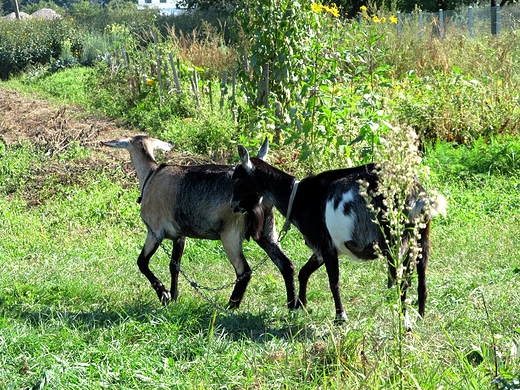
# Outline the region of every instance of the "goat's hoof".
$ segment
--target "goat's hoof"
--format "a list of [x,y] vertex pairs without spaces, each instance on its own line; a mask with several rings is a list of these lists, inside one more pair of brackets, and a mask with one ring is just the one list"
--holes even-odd
[[296,310],[300,308],[298,304],[298,300],[296,300],[288,302],[288,309],[293,311]]
[[240,305],[241,301],[242,300],[234,299],[230,299],[228,303],[227,307],[229,310],[238,309]]
[[172,300],[172,298],[170,292],[166,291],[163,291],[160,295],[159,297],[160,301],[164,307],[165,306],[168,305]]
[[337,325],[341,325],[346,323],[347,321],[347,317],[345,313],[343,312],[339,314],[336,314],[336,319],[335,317],[334,323]]

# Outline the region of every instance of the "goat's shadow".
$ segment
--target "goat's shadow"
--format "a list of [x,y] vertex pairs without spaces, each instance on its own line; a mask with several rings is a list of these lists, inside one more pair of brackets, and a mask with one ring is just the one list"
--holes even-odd
[[133,321],[144,324],[159,320],[177,324],[188,332],[192,332],[193,327],[225,335],[235,341],[247,339],[259,343],[264,343],[274,338],[288,340],[299,340],[307,338],[314,338],[314,329],[307,325],[308,320],[303,318],[304,313],[300,311],[292,311],[288,309],[274,315],[268,309],[254,313],[242,309],[229,312],[222,312],[210,304],[194,305],[177,305],[173,303],[164,307],[149,301],[149,303],[132,303],[113,309],[106,307],[83,311],[56,310],[49,306],[44,306],[40,310],[28,311],[13,307],[3,309],[5,314],[23,319],[29,325],[39,327],[43,324],[61,324],[76,329],[90,331],[95,329],[117,327],[129,321]]

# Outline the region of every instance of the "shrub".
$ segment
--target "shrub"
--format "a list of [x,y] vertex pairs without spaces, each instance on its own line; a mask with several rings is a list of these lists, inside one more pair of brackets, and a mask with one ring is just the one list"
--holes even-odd
[[121,24],[127,26],[133,34],[141,34],[142,30],[147,30],[154,25],[157,15],[157,10],[149,8],[142,10],[138,10],[136,4],[128,2],[117,0],[112,1],[106,6],[96,3],[92,3],[86,0],[81,0],[74,4],[69,11],[69,15],[73,18],[78,28],[84,31],[102,33],[106,27],[112,24]]
[[0,78],[6,80],[11,76],[24,71],[30,66],[34,66],[42,64],[47,64],[53,59],[58,59],[62,53],[65,41],[70,37],[71,31],[69,25],[64,20],[41,21],[43,20],[25,20],[21,21],[7,21],[0,23],[0,35],[2,44],[0,46]]

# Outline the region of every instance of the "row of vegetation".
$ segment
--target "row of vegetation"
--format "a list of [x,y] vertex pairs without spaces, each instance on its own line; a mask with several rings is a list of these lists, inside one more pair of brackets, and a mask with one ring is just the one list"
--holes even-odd
[[[313,154],[343,165],[370,153],[371,143],[378,141],[380,124],[384,119],[396,125],[412,126],[424,142],[453,141],[459,144],[470,144],[476,140],[516,135],[520,123],[519,94],[519,38],[514,31],[498,37],[482,36],[470,39],[461,32],[440,40],[426,31],[419,34],[415,24],[407,25],[399,35],[391,13],[376,22],[368,17],[372,14],[384,15],[383,11],[361,9],[360,13],[366,17],[364,23],[340,19],[337,8],[318,5],[295,5],[288,1],[273,0],[269,2],[253,2],[236,9],[232,17],[222,22],[200,19],[201,15],[189,14],[173,17],[159,17],[152,11],[138,11],[117,1],[104,8],[87,7],[86,1],[77,3],[58,21],[1,22],[0,74],[4,79],[25,71],[24,82],[36,84],[52,72],[68,66],[82,66],[85,81],[81,101],[112,116],[121,117],[140,130],[175,139],[185,148],[192,137],[185,139],[177,131],[180,120],[194,120],[215,128],[213,146],[227,148],[230,128],[237,129],[230,135],[254,138],[270,132],[278,142],[296,146],[300,160],[307,160],[312,166],[321,162],[311,161]],[[223,70],[235,71],[238,78],[235,122],[231,121],[232,115],[212,115],[210,111],[198,108],[188,86],[183,94],[162,94],[153,84],[143,85],[143,77],[154,77],[149,82],[157,81],[157,74],[144,75],[144,69],[153,69],[159,56],[165,64],[170,54],[180,61],[180,70],[198,69],[201,89],[213,82],[217,93]],[[264,67],[269,64],[268,108],[265,107]],[[138,66],[123,66],[122,51]],[[191,21],[194,17],[201,22],[197,29]],[[195,151],[204,152],[204,143]],[[189,85],[189,77],[184,77],[183,82]]]
[[[361,7],[362,23],[341,19],[336,7],[283,0],[253,0],[236,8],[231,18],[216,20],[195,12],[168,18],[118,2],[97,8],[80,1],[67,10],[56,8],[64,17],[58,21],[0,21],[0,64],[5,86],[37,94],[62,105],[79,105],[89,112],[122,120],[128,128],[174,142],[175,148],[226,163],[234,161],[237,142],[255,148],[267,135],[271,140],[271,162],[298,175],[379,159],[418,175],[429,189],[436,188],[449,199],[449,217],[435,221],[432,240],[434,251],[429,275],[430,295],[425,321],[417,323],[413,334],[402,335],[399,291],[382,289],[387,272],[384,262],[342,266],[341,281],[349,318],[347,327],[335,327],[330,321],[333,307],[325,272],[317,272],[309,289],[309,312],[286,313],[282,278],[273,265],[256,271],[240,313],[221,313],[181,282],[181,300],[163,309],[134,264],[145,236],[135,201],[135,179],[116,168],[93,164],[99,153],[80,140],[53,151],[46,145],[0,142],[0,216],[7,226],[1,243],[0,310],[0,388],[337,388],[517,389],[519,385],[519,305],[518,222],[520,94],[520,38],[515,31],[496,37],[469,37],[455,30],[443,40],[410,24],[398,33],[393,12]],[[191,241],[182,266],[202,285],[224,284],[234,277],[219,243]],[[293,228],[282,245],[299,270],[309,256],[299,234]],[[169,256],[159,253],[154,267],[165,281]],[[253,243],[245,248],[249,260],[263,256]],[[179,93],[171,75],[171,53],[181,85]],[[224,302],[229,294],[215,290],[214,299]]]

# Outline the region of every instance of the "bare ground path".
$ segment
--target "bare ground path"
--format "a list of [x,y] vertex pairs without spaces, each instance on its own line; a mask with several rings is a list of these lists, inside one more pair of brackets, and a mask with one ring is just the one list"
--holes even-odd
[[54,154],[66,148],[71,142],[76,142],[85,147],[98,147],[101,140],[131,135],[132,131],[126,129],[115,121],[97,116],[87,115],[77,108],[72,106],[62,107],[57,107],[44,100],[39,100],[24,96],[23,94],[0,87],[0,136],[6,144],[10,144],[17,141],[29,141],[47,147],[49,153]]
[[[0,159],[2,159],[2,145],[11,145],[20,142],[29,142],[35,145],[48,156],[43,164],[36,164],[24,179],[25,185],[21,195],[26,201],[28,207],[38,206],[52,197],[55,186],[48,183],[60,184],[62,186],[82,186],[90,182],[101,172],[107,172],[111,175],[118,171],[118,181],[126,188],[136,190],[138,183],[136,174],[127,151],[103,146],[100,142],[136,135],[136,131],[112,119],[87,113],[80,108],[72,106],[59,106],[43,99],[28,97],[19,92],[6,89],[0,85]],[[208,159],[173,150],[162,156],[161,161],[172,164],[187,165],[212,162]],[[56,158],[73,149],[77,144],[90,150],[86,157],[78,158]],[[11,195],[7,192],[6,199],[10,199]]]
[[[75,145],[79,145],[92,151],[88,158],[76,163],[58,162],[56,158],[50,160],[48,166],[41,169],[37,176],[52,174],[60,176],[69,183],[77,183],[81,176],[85,176],[85,171],[100,169],[104,167],[123,167],[123,172],[127,174],[132,183],[137,180],[127,152],[102,146],[101,141],[132,136],[137,132],[114,120],[97,115],[88,114],[79,108],[72,106],[58,106],[42,99],[28,97],[19,92],[8,90],[0,85],[0,142],[7,145],[22,141],[29,142],[43,148],[49,156],[60,155]],[[168,163],[187,165],[210,161],[206,159],[177,151],[170,151],[165,157]]]

